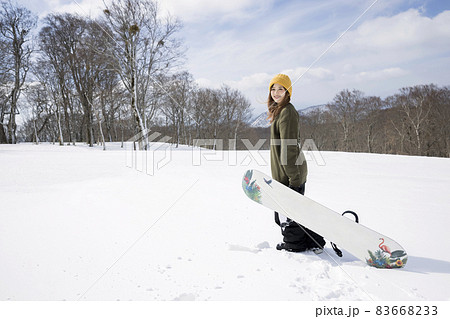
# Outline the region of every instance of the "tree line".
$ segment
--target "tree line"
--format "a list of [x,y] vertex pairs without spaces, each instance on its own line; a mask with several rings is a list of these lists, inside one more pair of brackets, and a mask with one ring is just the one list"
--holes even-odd
[[[72,14],[49,14],[42,21],[40,30],[36,30],[38,19],[33,13],[9,0],[0,5],[0,143],[15,143],[19,141],[53,141],[62,145],[84,142],[91,146],[113,141],[125,141],[151,130],[161,133],[172,143],[192,145],[199,140],[208,140],[208,146],[215,148],[218,141],[225,142],[219,146],[229,149],[228,141],[235,140],[237,149],[246,149],[250,144],[261,149],[268,148],[270,133],[268,129],[250,127],[251,103],[240,91],[225,85],[218,89],[199,87],[189,72],[183,69],[186,48],[178,35],[183,23],[169,14],[162,15],[155,0],[114,0],[105,7],[101,16],[94,19]],[[323,108],[301,115],[300,131],[302,139],[312,139],[320,150],[420,155],[450,157],[450,88],[429,84],[403,88],[395,94],[384,99],[366,95],[358,90],[342,90]],[[16,125],[19,111],[22,119],[21,126]],[[140,146],[145,149],[149,141],[144,139]]]
[[383,99],[373,96],[366,96],[360,90],[344,90],[338,93],[333,100],[322,110],[317,110],[306,116],[301,117],[302,137],[313,139],[319,149],[352,152],[361,152],[429,156],[450,157],[450,103],[450,88],[427,84],[401,88],[398,93]]
[[[305,114],[300,109],[300,134],[302,141],[311,140],[319,151],[336,151],[410,155],[444,157],[450,157],[450,87],[442,87],[432,84],[428,84],[402,88],[395,94],[384,99],[374,96],[367,96],[360,90],[342,90],[328,103],[314,108]],[[246,133],[253,145],[262,138],[266,141],[259,149],[268,149],[270,141],[270,128],[249,128]],[[310,145],[304,145],[307,149]]]
[[[0,143],[16,143],[17,139],[25,141],[53,141],[63,145],[84,142],[91,146],[109,141],[124,141],[155,128],[161,129],[172,138],[172,142],[190,144],[193,140],[209,137],[220,138],[236,136],[250,117],[250,103],[239,91],[224,85],[219,89],[198,88],[191,74],[182,69],[185,50],[182,39],[178,38],[178,33],[182,26],[181,22],[170,14],[162,15],[156,1],[150,0],[115,0],[109,5],[105,5],[102,16],[95,19],[67,13],[46,15],[36,37],[31,37],[37,23],[37,17],[27,9],[11,2],[2,2],[0,13],[0,106]],[[19,108],[24,122],[18,130],[17,123]],[[141,148],[146,148],[149,143],[141,143]]]

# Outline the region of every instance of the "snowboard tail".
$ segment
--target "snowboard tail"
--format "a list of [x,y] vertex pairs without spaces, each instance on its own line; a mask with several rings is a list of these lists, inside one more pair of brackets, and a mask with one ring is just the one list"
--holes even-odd
[[319,234],[330,241],[340,246],[359,259],[365,262],[370,266],[378,268],[403,268],[407,261],[406,251],[394,240],[365,226],[355,222],[320,204],[298,193],[257,170],[248,170],[243,177],[242,186],[245,193],[250,199],[270,209],[281,213],[305,227]]

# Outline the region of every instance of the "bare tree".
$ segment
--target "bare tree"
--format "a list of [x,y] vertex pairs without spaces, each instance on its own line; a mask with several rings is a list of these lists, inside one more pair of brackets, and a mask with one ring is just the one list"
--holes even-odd
[[244,123],[250,121],[251,108],[251,104],[247,98],[237,89],[233,89],[224,84],[218,93],[220,98],[220,106],[223,110],[223,128],[228,139],[232,139],[237,140],[238,131],[240,126]]
[[[5,116],[7,111],[7,106],[9,93],[7,89],[8,88],[4,86],[4,82],[1,82],[0,91],[0,144],[3,144],[8,142],[7,135],[6,131],[8,126],[5,120]],[[0,50],[0,55],[2,55],[1,52]]]
[[414,145],[415,149],[413,154],[418,155],[422,155],[423,141],[427,126],[431,109],[432,109],[431,96],[435,86],[431,85],[420,85],[417,86],[400,89],[400,93],[394,96],[392,102],[394,107],[397,107],[403,116],[401,125],[406,128],[407,135],[411,137],[410,143]]
[[195,85],[192,75],[185,71],[180,73],[175,74],[170,77],[160,77],[161,86],[164,86],[164,90],[163,99],[160,99],[161,107],[161,111],[165,117],[169,120],[169,123],[172,127],[172,135],[177,147],[178,147],[182,139],[185,144],[187,141],[186,122],[193,103],[193,92]]
[[342,142],[344,151],[350,151],[354,150],[354,146],[351,144],[354,133],[355,124],[361,117],[363,113],[362,104],[363,92],[356,90],[350,91],[346,89],[337,94],[332,103],[327,105],[330,113],[341,126],[343,135]]
[[118,137],[115,133],[115,129],[116,121],[119,117],[119,110],[121,105],[126,102],[123,96],[124,94],[124,90],[120,84],[120,80],[115,72],[108,67],[100,71],[97,83],[97,93],[98,107],[101,112],[101,116],[105,124],[107,140],[111,142],[118,139]]
[[[50,112],[47,114],[54,114],[57,127],[57,139],[60,145],[64,145],[63,128],[62,124],[63,116],[62,112],[63,106],[63,99],[60,90],[59,91],[60,85],[57,77],[53,76],[51,64],[45,60],[38,60],[33,68],[35,77],[39,82],[42,89],[46,91],[46,97],[50,103],[49,104],[49,108]],[[32,105],[32,108],[39,108],[35,105]],[[42,98],[45,94],[41,94]],[[36,103],[37,101],[35,98],[34,100]]]
[[328,124],[330,117],[329,112],[325,112],[321,109],[317,109],[306,114],[300,114],[300,127],[301,137],[304,139],[312,139],[315,143],[318,149],[324,149],[329,148],[330,142],[328,141],[332,138],[331,129],[324,129],[329,126]]
[[224,110],[220,104],[220,98],[218,90],[207,89],[203,91],[202,101],[204,104],[199,106],[203,108],[201,113],[202,117],[202,121],[204,126],[204,131],[203,136],[207,138],[213,140],[213,149],[217,149],[217,140],[220,135],[221,123],[223,118]]
[[8,77],[11,82],[10,87],[10,92],[7,97],[9,107],[9,111],[2,110],[2,116],[9,114],[8,131],[7,139],[9,143],[16,144],[16,131],[17,127],[16,120],[16,116],[18,113],[18,102],[30,65],[30,57],[32,52],[32,48],[29,44],[30,36],[30,32],[36,25],[37,17],[24,7],[18,5],[14,5],[10,2],[1,2],[0,15],[0,34],[2,45],[2,54],[6,54],[7,58],[4,58],[4,61],[11,64],[7,68],[7,72],[10,76]]
[[370,153],[374,152],[374,141],[377,136],[381,133],[376,130],[378,122],[380,124],[380,112],[383,106],[383,103],[380,97],[371,96],[369,97],[363,98],[362,104],[362,108],[364,113],[364,117],[362,121],[365,127],[365,131],[367,150]]
[[204,88],[198,88],[195,92],[193,100],[193,104],[191,110],[190,109],[192,119],[194,120],[194,139],[200,139],[204,138],[203,131],[205,127],[206,119],[206,108],[203,106],[208,103],[209,99],[209,94],[210,96],[212,90]]
[[[70,14],[55,15],[51,14],[45,20],[46,26],[40,31],[41,47],[53,69],[53,77],[56,78],[59,85],[58,96],[61,100],[59,104],[64,106],[65,113],[67,119],[70,100],[68,89],[69,84],[73,89],[70,95],[75,95],[80,102],[84,114],[83,122],[85,130],[86,142],[93,147],[94,139],[94,115],[97,115],[94,105],[95,92],[100,72],[105,68],[104,57],[101,50],[104,46],[104,29],[98,22]],[[101,122],[98,117],[96,121]],[[69,120],[65,121],[69,124]]]
[[[147,91],[153,85],[157,85],[156,75],[161,72],[167,72],[179,59],[182,55],[181,48],[181,42],[174,36],[181,26],[180,22],[170,16],[162,18],[156,1],[150,0],[135,1],[129,0],[115,0],[109,5],[105,5],[105,20],[111,31],[110,35],[114,40],[114,45],[110,49],[108,53],[116,71],[119,75],[130,96],[130,108],[134,117],[138,131],[143,132],[147,129],[146,109],[149,104],[147,98],[151,96]],[[164,90],[164,86],[158,89]]]
[[25,140],[32,140],[34,143],[39,144],[41,134],[46,127],[49,122],[49,118],[50,116],[48,112],[50,108],[50,98],[47,89],[45,89],[41,83],[31,83],[25,92],[25,95],[28,102],[31,107],[31,111],[30,126],[31,130]]
[[422,155],[431,156],[440,156],[449,157],[450,127],[448,124],[450,121],[450,91],[449,87],[438,88],[436,85],[432,84],[428,95],[428,103],[430,106],[430,111],[429,118],[426,122],[427,124],[424,145]]
[[445,87],[437,92],[436,97],[433,102],[433,106],[432,115],[433,119],[431,122],[435,129],[435,134],[434,138],[437,140],[438,144],[435,155],[439,156],[450,157],[450,93],[450,87]]
[[[70,41],[70,38],[62,38],[58,28],[58,17],[53,15],[48,15],[45,20],[47,24],[41,30],[39,36],[39,43],[41,56],[37,60],[37,66],[33,73],[41,82],[48,91],[52,97],[53,102],[57,107],[62,109],[64,116],[64,121],[65,129],[69,142],[75,143],[73,132],[73,124],[71,118],[71,114],[73,114],[72,98],[73,94],[73,90],[68,61],[69,57],[64,45],[65,41]],[[61,135],[60,144],[63,140]]]
[[5,120],[6,113],[9,111],[8,107],[8,102],[10,93],[9,84],[11,81],[10,67],[13,63],[11,61],[11,56],[7,54],[8,50],[8,42],[2,37],[0,37],[0,144],[7,143],[8,141],[7,136],[7,132],[8,126]]

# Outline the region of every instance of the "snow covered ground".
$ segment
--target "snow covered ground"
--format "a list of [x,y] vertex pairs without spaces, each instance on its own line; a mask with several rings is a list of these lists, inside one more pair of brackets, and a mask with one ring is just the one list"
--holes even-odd
[[[397,240],[408,251],[409,259],[405,268],[398,270],[382,270],[369,267],[344,251],[344,258],[338,258],[328,244],[324,254],[279,252],[274,248],[282,238],[271,211],[249,200],[241,190],[241,177],[249,167],[270,173],[268,151],[250,153],[245,151],[216,153],[187,147],[168,149],[160,146],[159,150],[148,152],[146,161],[141,152],[134,159],[130,150],[121,149],[118,144],[109,144],[105,152],[99,147],[19,144],[0,146],[0,300],[307,300],[330,301],[348,300],[403,301],[450,300],[450,242],[448,233],[450,206],[450,159],[329,152],[308,155],[309,175],[305,195],[339,212],[350,209],[359,213],[361,223]],[[142,162],[154,165],[146,169]]]

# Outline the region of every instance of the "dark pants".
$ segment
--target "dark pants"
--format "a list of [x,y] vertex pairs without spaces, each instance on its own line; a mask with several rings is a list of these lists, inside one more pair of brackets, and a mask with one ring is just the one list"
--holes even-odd
[[[321,248],[325,245],[325,241],[323,237],[292,220],[288,218],[286,221],[280,222],[280,218],[278,212],[275,212],[275,221],[281,228],[281,232],[283,236],[283,241],[293,248],[299,250],[305,250],[313,248]],[[305,191],[305,184],[302,184],[300,187],[292,188],[296,191],[303,195]]]

